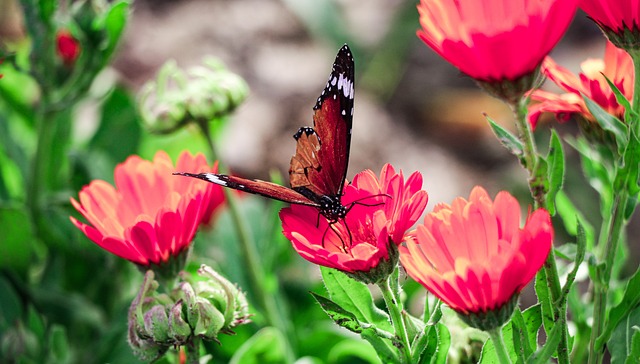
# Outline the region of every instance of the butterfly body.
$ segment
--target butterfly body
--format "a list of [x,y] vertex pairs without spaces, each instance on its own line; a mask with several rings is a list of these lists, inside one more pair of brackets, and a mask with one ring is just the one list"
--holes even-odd
[[326,85],[313,108],[313,127],[302,127],[293,135],[296,142],[296,151],[291,160],[289,172],[291,188],[265,181],[221,174],[204,173],[200,174],[186,173],[175,173],[175,174],[197,178],[226,187],[264,196],[270,198],[293,204],[312,206],[332,224],[345,217],[349,209],[341,203],[347,171],[350,147],[354,97],[354,62],[350,49],[345,44],[338,52]]

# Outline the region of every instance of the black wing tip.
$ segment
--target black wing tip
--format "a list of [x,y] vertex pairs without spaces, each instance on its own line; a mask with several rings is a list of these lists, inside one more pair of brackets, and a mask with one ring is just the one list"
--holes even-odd
[[173,172],[172,175],[186,176],[189,177],[200,178],[200,175],[202,174],[198,174],[186,172]]

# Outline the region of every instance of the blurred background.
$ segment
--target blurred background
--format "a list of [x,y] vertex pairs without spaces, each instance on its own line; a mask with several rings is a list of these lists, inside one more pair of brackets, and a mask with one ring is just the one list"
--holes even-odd
[[[194,130],[187,129],[171,135],[150,135],[141,128],[133,105],[142,86],[155,77],[162,65],[173,58],[182,69],[201,64],[204,56],[214,56],[249,83],[250,95],[220,132],[220,160],[237,175],[268,180],[275,170],[285,177],[295,146],[292,136],[300,126],[312,124],[312,106],[324,86],[337,50],[345,42],[353,49],[356,65],[356,90],[353,137],[348,178],[367,168],[377,173],[385,162],[403,170],[406,176],[415,171],[422,172],[429,197],[428,212],[438,202],[449,202],[457,196],[467,196],[474,185],[483,185],[492,195],[505,189],[518,196],[523,203],[529,202],[525,171],[499,143],[484,120],[483,112],[513,131],[513,118],[507,106],[481,92],[470,78],[464,76],[415,37],[419,24],[415,1],[393,0],[179,0],[140,0],[132,3],[132,11],[123,39],[110,66],[99,75],[87,97],[73,109],[73,140],[76,145],[65,158],[76,158],[94,136],[107,107],[115,119],[130,122],[113,140],[104,140],[112,149],[108,156],[96,153],[90,155],[97,165],[88,176],[112,181],[113,167],[134,152],[149,160],[158,149],[165,149],[174,157],[183,149],[206,151],[205,140]],[[141,277],[131,266],[101,251],[69,224],[70,241],[50,248],[46,272],[76,277],[62,284],[56,275],[40,281],[40,287],[55,286],[52,302],[38,298],[42,306],[37,308],[50,321],[60,320],[70,333],[76,323],[82,322],[84,330],[71,333],[69,341],[95,338],[103,342],[93,356],[86,352],[74,355],[89,362],[127,362],[132,359],[123,339],[126,328],[126,309]],[[318,284],[316,269],[296,255],[285,240],[280,242],[282,249],[272,254],[273,264],[284,268],[278,275],[290,306],[283,306],[297,317],[317,318],[329,333],[336,330],[307,294],[309,282],[300,282],[300,276]],[[580,62],[589,57],[602,58],[605,42],[598,28],[579,10],[569,30],[552,55],[556,61],[577,74]],[[216,227],[197,243],[195,252],[243,286],[243,278],[234,262],[232,233]],[[17,0],[0,0],[0,42],[19,42],[25,35],[25,23]],[[584,182],[571,176],[580,175],[577,163],[567,163],[577,169],[567,171],[569,195],[582,196],[575,204],[597,216],[596,196]],[[224,361],[256,328],[241,329],[236,339],[223,339],[220,357]],[[300,332],[302,354],[312,354],[323,349]],[[248,216],[257,219],[263,212],[264,201],[252,199],[246,208]],[[95,302],[106,292],[118,292],[121,299],[110,298],[111,303]],[[105,105],[106,93],[115,86],[119,99]],[[557,127],[564,133],[576,133],[577,128],[568,123]],[[537,133],[543,145],[549,137],[545,125]],[[106,267],[89,282],[80,279],[93,274],[96,266]],[[577,162],[576,152],[566,147],[567,157]],[[67,254],[67,259],[52,259],[52,254]],[[417,292],[417,287],[408,287],[407,293]],[[77,189],[88,181],[79,179]],[[107,283],[110,290],[101,292]]]

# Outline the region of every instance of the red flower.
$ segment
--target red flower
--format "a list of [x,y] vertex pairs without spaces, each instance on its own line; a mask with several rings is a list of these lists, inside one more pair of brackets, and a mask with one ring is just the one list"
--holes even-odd
[[534,129],[542,112],[548,112],[555,113],[559,121],[566,121],[570,118],[571,114],[578,113],[588,120],[595,120],[587,108],[581,94],[595,101],[598,105],[611,114],[619,118],[623,118],[625,112],[624,107],[617,102],[615,95],[606,80],[605,76],[629,99],[633,97],[634,71],[632,60],[627,52],[616,47],[612,43],[607,42],[604,59],[588,59],[581,64],[582,72],[579,77],[558,65],[548,56],[543,63],[542,71],[545,75],[567,93],[559,95],[540,90],[533,91],[531,98],[541,103],[531,105],[529,109],[529,121]]
[[81,190],[79,194],[79,202],[71,197],[71,202],[89,223],[83,223],[71,216],[71,221],[95,243],[109,252],[142,266],[165,263],[172,257],[177,256],[188,248],[200,224],[205,222],[220,204],[221,187],[191,179],[174,177],[171,172],[184,170],[204,172],[215,172],[216,168],[209,168],[202,153],[194,156],[187,152],[181,154],[175,168],[167,154],[161,151],[155,154],[153,162],[143,160],[137,156],[130,157],[123,163],[117,166],[114,173],[116,188],[103,180],[95,180]]
[[[393,167],[388,164],[383,167],[379,179],[371,170],[366,170],[356,175],[352,183],[346,186],[342,200],[344,206],[352,206],[344,221],[340,221],[329,227],[327,220],[323,218],[318,219],[318,211],[314,208],[298,205],[283,209],[280,214],[284,234],[292,243],[295,250],[304,258],[313,263],[351,273],[368,272],[379,265],[382,260],[390,260],[389,244],[400,245],[407,230],[420,218],[428,200],[427,192],[421,190],[422,176],[416,171],[405,181],[402,172],[396,173]],[[339,231],[339,237],[332,229]]]
[[424,42],[441,56],[457,67],[464,73],[480,81],[489,82],[514,81],[535,72],[542,61],[563,35],[574,15],[579,0],[514,0],[510,1],[498,0],[421,0],[418,8],[422,29],[416,33]]
[[80,53],[80,45],[77,39],[73,37],[69,31],[63,29],[58,31],[56,35],[56,41],[57,45],[56,50],[58,55],[62,60],[65,65],[69,65],[73,64],[78,57]]
[[624,34],[625,30],[638,31],[640,24],[640,3],[636,0],[582,0],[580,6],[587,15],[595,21],[600,26],[605,29],[608,29],[620,35]]
[[553,230],[548,212],[542,209],[536,210],[527,220],[524,228],[520,228],[520,207],[518,201],[507,192],[499,192],[494,203],[483,188],[475,186],[468,201],[462,198],[456,199],[451,206],[444,204],[439,205],[424,218],[424,225],[420,225],[408,241],[406,247],[400,247],[400,260],[409,275],[457,312],[464,315],[496,310],[511,301],[512,297],[521,291],[542,266],[552,246]]

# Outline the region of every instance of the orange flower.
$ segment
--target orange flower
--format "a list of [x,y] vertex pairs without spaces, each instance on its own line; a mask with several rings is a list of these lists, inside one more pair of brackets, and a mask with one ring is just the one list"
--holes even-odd
[[144,160],[137,156],[131,156],[123,163],[117,166],[114,173],[115,187],[103,180],[94,180],[79,192],[79,202],[71,197],[71,202],[88,222],[88,225],[70,216],[71,221],[95,243],[107,251],[141,266],[159,265],[187,250],[200,224],[205,222],[222,202],[222,188],[213,184],[200,183],[192,179],[179,178],[172,175],[174,171],[186,170],[204,172],[215,172],[216,168],[209,168],[202,153],[194,156],[187,152],[181,153],[175,169],[166,152],[159,151],[152,162]]
[[56,50],[58,55],[62,60],[65,65],[69,65],[73,64],[78,57],[80,53],[80,44],[76,38],[67,30],[58,30],[58,32],[56,35],[56,41],[57,45]]
[[571,22],[578,4],[578,0],[484,0],[421,0],[418,8],[422,29],[416,33],[424,42],[441,56],[457,67],[464,73],[479,81],[490,82],[515,81],[534,72],[545,57],[560,39]]
[[397,173],[390,164],[383,166],[379,179],[371,170],[366,170],[356,175],[352,183],[345,187],[342,203],[350,208],[346,218],[335,223],[330,227],[325,218],[318,218],[318,213],[315,208],[299,205],[294,205],[281,211],[280,216],[283,226],[283,233],[292,243],[295,250],[305,259],[313,263],[351,273],[353,277],[371,284],[387,277],[397,264],[397,245],[401,244],[408,229],[421,217],[428,200],[427,194],[422,188],[422,176],[416,171],[405,182],[402,172]]
[[534,129],[542,112],[553,112],[559,121],[566,121],[575,113],[579,114],[588,120],[595,120],[587,108],[581,94],[596,102],[602,108],[611,114],[619,118],[623,117],[625,112],[624,107],[617,102],[615,95],[606,80],[605,76],[619,89],[626,98],[631,99],[633,95],[634,71],[632,60],[627,52],[614,46],[611,42],[607,42],[604,59],[588,59],[581,64],[582,73],[576,76],[564,68],[558,65],[548,56],[543,63],[542,71],[547,77],[568,93],[558,95],[538,89],[531,94],[531,98],[540,102],[529,107],[529,121]]
[[527,220],[524,228],[520,228],[520,206],[517,200],[505,191],[498,193],[494,203],[483,188],[475,187],[471,192],[469,201],[462,198],[455,199],[451,206],[444,204],[439,205],[425,217],[423,225],[419,225],[415,233],[407,242],[407,247],[400,247],[400,260],[408,274],[448,305],[462,315],[470,315],[498,310],[509,303],[526,286],[543,264],[552,246],[553,230],[548,212],[542,209],[536,210]]

